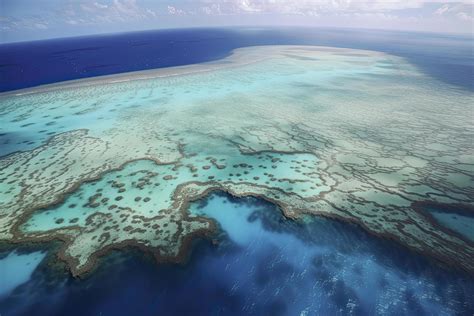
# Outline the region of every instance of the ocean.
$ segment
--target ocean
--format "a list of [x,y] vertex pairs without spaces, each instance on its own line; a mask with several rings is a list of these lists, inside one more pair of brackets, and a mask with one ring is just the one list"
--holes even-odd
[[467,36],[441,35],[437,34],[366,30],[322,29],[288,28],[278,29],[179,29],[139,32],[58,39],[0,45],[0,91],[7,91],[69,80],[112,74],[212,61],[229,55],[234,48],[259,45],[314,45],[340,47],[381,51],[404,57],[430,75],[453,85],[467,89],[474,89],[473,82],[474,70],[472,38]]
[[[316,315],[471,315],[474,311],[474,279],[472,275],[410,250],[394,241],[371,234],[355,224],[317,216],[304,216],[297,220],[288,220],[275,205],[254,197],[236,198],[226,193],[214,193],[191,204],[189,210],[191,214],[212,219],[219,228],[211,238],[194,240],[186,261],[180,264],[166,262],[158,264],[151,255],[134,248],[112,252],[99,260],[96,268],[80,278],[73,278],[65,264],[56,260],[55,254],[61,243],[0,244],[0,315]],[[230,55],[233,49],[250,46],[271,45],[316,45],[380,51],[400,57],[430,77],[454,90],[453,95],[472,96],[474,64],[472,37],[433,34],[366,30],[283,28],[243,28],[239,29],[192,29],[137,32],[0,45],[0,91],[9,91],[69,80],[149,69],[214,61]],[[48,109],[59,123],[51,124],[48,116],[38,129],[48,128],[48,134],[42,136],[35,126],[16,122],[13,118],[9,124],[14,127],[19,124],[33,135],[13,135],[17,140],[4,148],[6,154],[37,147],[50,137],[80,127],[73,125],[79,122],[92,130],[112,126],[116,114],[110,109],[99,122],[89,103],[85,102],[68,110],[87,116],[58,115],[67,113],[58,106]],[[218,90],[225,91],[225,72],[204,89],[198,81],[187,97],[188,87],[176,94],[183,111],[193,96],[202,97],[199,93],[203,90],[218,94],[212,89],[222,83]],[[148,100],[152,92],[129,96],[127,88],[123,94],[106,91],[105,96],[113,95],[120,98],[119,103],[134,111],[138,97],[144,109],[152,109],[146,102],[167,104],[165,100]],[[290,92],[302,99],[314,88],[330,94],[337,90],[323,89],[326,77],[310,77],[321,81],[313,88],[299,81]],[[349,131],[391,144],[392,140],[381,126],[379,134],[354,129]],[[455,227],[462,226],[449,210],[440,209],[441,218]],[[341,99],[350,104],[355,88],[348,94],[342,89],[336,91]],[[190,144],[191,149],[204,152],[209,143]],[[379,99],[397,104],[390,95],[381,94]],[[116,107],[116,100],[101,100],[108,107]],[[52,213],[45,221],[37,220],[46,226],[56,214]],[[271,91],[258,87],[253,90],[269,95]],[[237,92],[250,84],[238,82]],[[465,213],[461,220],[467,222],[473,218]],[[351,74],[341,74],[341,78],[351,79]],[[31,119],[38,119],[44,113],[36,113]],[[180,88],[171,82],[169,90]],[[61,211],[70,211],[69,202]],[[359,115],[362,121],[365,116],[362,108]],[[281,94],[277,98],[286,100],[287,95]],[[273,69],[272,65],[265,65],[264,70]],[[322,113],[326,110],[323,105],[317,110]],[[91,96],[88,102],[95,104],[95,99]],[[371,91],[371,96],[378,96],[376,91]],[[434,99],[438,108],[440,99]],[[389,77],[396,83],[397,77]],[[397,115],[404,114],[398,108]]]
[[[220,230],[214,237],[214,242],[207,240],[196,240],[188,259],[184,264],[157,263],[153,258],[133,249],[113,253],[100,260],[98,268],[84,278],[74,279],[58,264],[51,265],[52,256],[40,264],[29,280],[0,302],[1,315],[234,315],[469,315],[474,309],[474,280],[461,272],[449,269],[410,251],[394,242],[374,237],[355,225],[317,217],[293,221],[285,219],[278,208],[271,204],[255,198],[237,198],[221,193],[216,193],[191,205],[189,212],[213,218],[219,224]],[[31,247],[23,251],[34,255],[49,248],[36,247],[36,254]]]

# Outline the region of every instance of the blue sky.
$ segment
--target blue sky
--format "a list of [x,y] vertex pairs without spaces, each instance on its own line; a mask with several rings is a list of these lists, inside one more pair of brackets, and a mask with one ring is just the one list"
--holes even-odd
[[285,25],[308,26],[408,30],[449,33],[473,33],[474,5],[472,1],[379,0],[181,0],[174,1],[154,0],[0,0],[0,42],[10,42],[61,37],[152,29],[184,27],[217,26],[238,26]]

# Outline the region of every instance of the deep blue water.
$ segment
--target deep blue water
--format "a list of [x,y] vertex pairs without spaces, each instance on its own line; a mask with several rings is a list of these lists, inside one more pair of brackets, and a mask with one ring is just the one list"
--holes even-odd
[[0,314],[5,315],[242,315],[471,315],[474,310],[474,279],[461,273],[447,269],[390,241],[376,238],[354,225],[321,218],[306,219],[302,221],[288,221],[274,205],[252,198],[236,199],[224,194],[214,194],[193,207],[192,212],[216,219],[222,229],[214,236],[218,243],[201,240],[196,242],[188,262],[184,265],[165,264],[157,265],[152,259],[132,251],[113,254],[102,260],[98,269],[84,280],[74,280],[65,272],[52,268],[44,261],[28,282],[18,288],[12,295],[0,302]]
[[12,90],[61,81],[110,74],[203,62],[217,59],[227,56],[234,48],[256,45],[292,44],[321,45],[365,49],[382,51],[405,57],[418,66],[425,72],[448,83],[467,89],[474,89],[474,61],[472,37],[386,31],[288,28],[282,29],[246,29],[187,29],[151,31],[50,40],[0,45],[0,91]]

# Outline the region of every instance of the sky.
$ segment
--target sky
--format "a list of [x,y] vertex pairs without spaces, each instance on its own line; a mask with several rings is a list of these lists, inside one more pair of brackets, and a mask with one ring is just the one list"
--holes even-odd
[[187,27],[258,26],[297,26],[384,29],[394,30],[473,34],[474,30],[474,1],[408,0],[178,0],[174,1],[160,0],[0,0],[0,43],[45,39],[52,38],[155,29]]

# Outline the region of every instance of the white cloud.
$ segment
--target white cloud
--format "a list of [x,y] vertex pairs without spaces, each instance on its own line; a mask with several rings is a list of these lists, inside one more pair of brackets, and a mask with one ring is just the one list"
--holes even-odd
[[[79,32],[87,29],[112,30],[126,30],[178,26],[258,25],[287,25],[365,27],[428,30],[439,31],[472,32],[474,3],[470,0],[322,0],[153,0],[50,0],[58,2],[57,8],[47,10],[40,6],[35,7],[36,12],[13,16],[3,12],[4,18],[0,18],[0,28],[9,32],[25,30],[35,30],[39,32],[44,29],[55,30],[60,33],[62,28]],[[187,19],[177,19],[176,16],[189,16]]]
[[450,6],[446,4],[442,6],[437,9],[434,13],[436,15],[443,15],[448,12],[449,12],[450,8]]
[[[239,14],[246,13],[250,14],[261,13],[270,14],[268,13],[287,14],[310,15],[318,14],[363,13],[373,13],[378,12],[383,13],[408,9],[418,9],[422,8],[426,5],[439,3],[442,4],[462,4],[472,6],[472,2],[464,0],[218,0],[214,1],[206,0],[199,0],[203,5],[208,8],[210,3],[219,4],[221,8],[220,14],[224,13],[231,14]],[[208,9],[202,10],[207,13]]]
[[157,14],[154,10],[148,9],[146,9],[146,12],[153,17],[156,17],[157,15]]
[[97,2],[94,2],[94,6],[98,7],[96,8],[104,9],[108,8],[108,5],[104,4],[101,4]]
[[446,18],[454,17],[455,18],[466,21],[472,21],[473,17],[474,5],[470,5],[457,3],[458,4],[445,4],[438,8],[434,13],[434,15],[435,15]]
[[204,6],[200,8],[200,11],[207,15],[221,15],[224,13],[221,11],[221,7],[220,4],[216,3],[215,3],[208,6]]
[[42,23],[36,23],[35,22],[34,27],[38,29],[43,29],[43,30],[48,28],[48,26],[46,24]]
[[186,12],[180,9],[173,6],[168,5],[167,7],[168,9],[168,13],[171,15],[185,15],[186,13]]
[[240,9],[247,12],[261,12],[262,10],[267,8],[267,5],[263,3],[256,3],[255,1],[247,0],[243,0],[238,3]]
[[[70,2],[66,7],[59,11],[59,15],[65,17],[65,22],[70,24],[87,24],[91,25],[101,23],[109,23],[133,21],[138,21],[157,18],[157,14],[156,11],[150,8],[139,5],[136,0],[114,0],[107,4],[99,2],[85,1],[81,2],[78,6],[76,2]],[[77,23],[78,19],[68,19],[72,16],[78,16],[82,17],[81,23]]]
[[460,12],[456,14],[457,17],[462,20],[474,22],[474,18],[471,11],[471,15],[467,14],[469,13],[464,12]]

